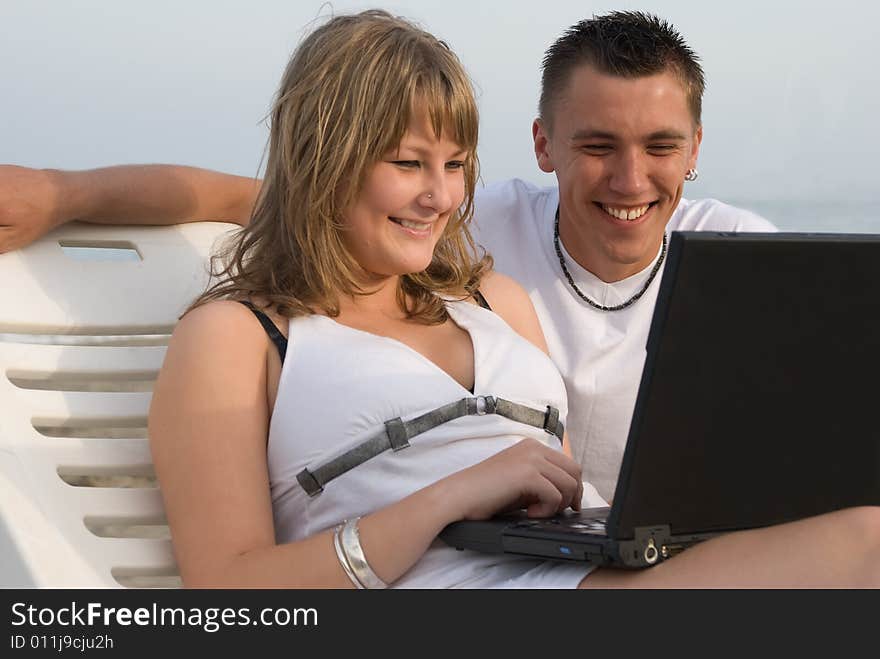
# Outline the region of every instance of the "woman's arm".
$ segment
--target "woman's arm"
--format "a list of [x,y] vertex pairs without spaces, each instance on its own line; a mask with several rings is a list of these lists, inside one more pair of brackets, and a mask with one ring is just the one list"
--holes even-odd
[[[330,531],[283,546],[275,544],[266,455],[270,403],[267,394],[267,362],[272,348],[252,313],[236,302],[214,302],[191,311],[177,325],[156,385],[149,420],[151,447],[184,584],[188,586],[279,587],[352,587],[337,559]],[[364,517],[360,523],[360,535],[366,558],[380,578],[391,584],[420,558],[443,527],[455,520],[485,518],[504,508],[527,506],[533,515],[547,515],[579,502],[579,468],[567,456],[528,439],[484,461],[425,488],[395,504]]]
[[261,184],[260,180],[231,175],[204,169],[172,165],[123,165],[83,171],[43,170],[0,164],[0,253],[23,247],[57,226],[71,220],[111,224],[169,224],[202,220],[234,222],[243,225],[248,222]]

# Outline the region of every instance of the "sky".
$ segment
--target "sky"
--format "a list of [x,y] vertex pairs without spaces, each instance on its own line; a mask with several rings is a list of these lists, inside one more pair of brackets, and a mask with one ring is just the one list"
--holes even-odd
[[117,163],[175,162],[251,176],[258,175],[268,133],[264,118],[291,50],[314,23],[330,15],[379,6],[414,20],[443,39],[458,53],[476,85],[481,114],[480,159],[485,183],[514,176],[550,186],[554,178],[537,170],[531,145],[531,123],[536,114],[542,52],[566,27],[590,15],[614,9],[638,9],[652,12],[672,22],[701,57],[708,83],[704,103],[704,139],[699,163],[700,179],[687,187],[687,196],[735,200],[817,200],[825,202],[880,202],[880,177],[875,162],[880,151],[880,88],[875,67],[880,60],[880,42],[874,38],[880,15],[880,5],[852,0],[829,2],[756,0],[719,3],[691,0],[614,4],[564,0],[490,2],[475,0],[322,3],[314,0],[0,0],[0,162],[39,167],[82,169]]

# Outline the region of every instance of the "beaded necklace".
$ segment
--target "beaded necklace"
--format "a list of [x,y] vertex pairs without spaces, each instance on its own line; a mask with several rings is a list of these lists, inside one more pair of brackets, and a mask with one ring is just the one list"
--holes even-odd
[[661,250],[660,255],[643,287],[629,299],[618,305],[608,306],[601,305],[586,296],[576,285],[567,267],[562,253],[559,235],[559,208],[557,207],[554,226],[554,245],[563,273],[574,292],[583,300],[596,309],[603,311],[618,311],[626,308],[642,297],[654,279],[664,260],[667,249],[667,237],[664,231]]

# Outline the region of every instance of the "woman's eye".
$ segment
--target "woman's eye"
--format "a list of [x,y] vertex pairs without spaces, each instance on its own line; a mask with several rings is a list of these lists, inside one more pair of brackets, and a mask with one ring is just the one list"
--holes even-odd
[[415,168],[419,167],[419,161],[413,160],[401,160],[397,161],[393,161],[393,164],[405,168]]
[[458,169],[462,169],[465,165],[464,161],[451,161],[446,164],[447,169],[457,170]]

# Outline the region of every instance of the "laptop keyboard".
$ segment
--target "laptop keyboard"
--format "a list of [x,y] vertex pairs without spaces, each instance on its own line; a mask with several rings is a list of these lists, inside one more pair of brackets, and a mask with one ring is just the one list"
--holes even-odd
[[606,534],[606,525],[604,519],[595,519],[593,520],[573,520],[566,522],[562,522],[561,526],[583,533],[599,534],[604,535]]
[[516,526],[521,527],[539,528],[548,531],[564,529],[577,533],[599,535],[606,535],[606,522],[607,508],[597,512],[592,516],[589,511],[580,514],[576,513],[564,515],[546,519],[533,519],[520,521]]

